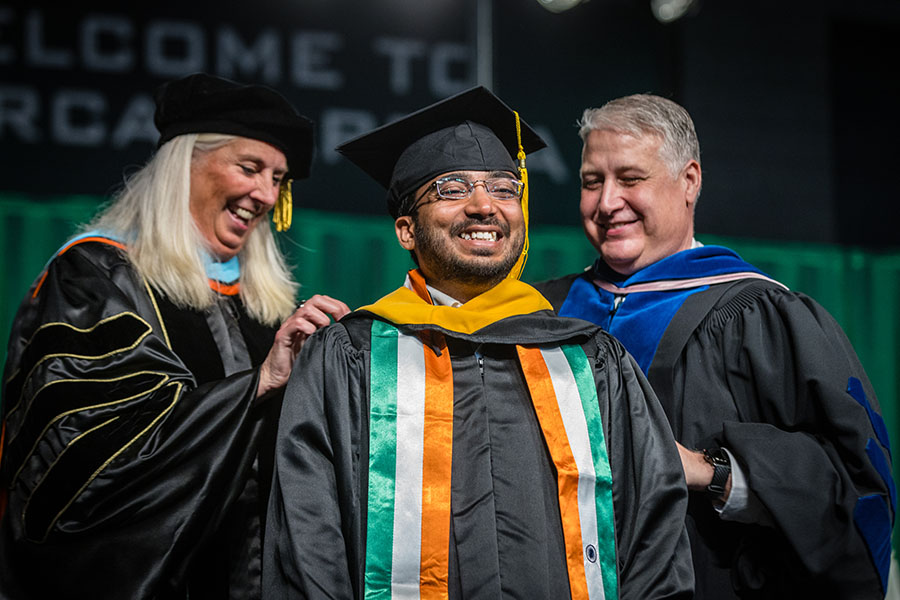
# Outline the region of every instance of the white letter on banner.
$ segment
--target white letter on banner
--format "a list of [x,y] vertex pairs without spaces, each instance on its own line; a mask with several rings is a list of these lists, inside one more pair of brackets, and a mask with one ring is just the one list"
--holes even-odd
[[[80,44],[84,65],[87,69],[100,72],[127,72],[134,67],[135,59],[131,46],[133,38],[133,28],[131,23],[123,18],[111,16],[98,16],[94,15],[86,18],[81,31]],[[113,37],[120,42],[120,47],[115,51],[104,51],[102,41],[105,36]]]
[[[431,53],[429,63],[429,83],[431,92],[438,97],[446,97],[461,91],[474,85],[472,75],[472,55],[466,45],[454,43],[437,43]],[[454,78],[451,71],[451,66],[455,63],[462,66],[463,77]]]
[[368,111],[334,108],[323,110],[321,118],[321,143],[319,147],[323,149],[320,156],[326,164],[333,164],[339,161],[341,157],[333,148],[348,140],[374,128],[377,124],[375,119]]
[[159,136],[153,122],[155,107],[154,101],[149,94],[141,93],[133,97],[126,107],[122,116],[112,132],[110,139],[110,144],[113,148],[121,149],[136,141],[143,142],[148,142],[155,145]]
[[24,35],[26,64],[41,67],[68,68],[73,64],[73,57],[71,51],[59,48],[55,49],[44,46],[44,22],[43,13],[33,9],[26,17]]
[[0,139],[6,138],[5,133],[7,128],[16,134],[20,140],[32,143],[40,141],[41,135],[35,124],[37,120],[40,103],[37,91],[29,87],[11,86],[13,87],[0,86]]
[[414,58],[423,56],[425,52],[425,45],[422,41],[393,38],[377,38],[373,44],[373,49],[389,58],[389,86],[392,92],[397,95],[404,95],[410,93],[413,81],[412,68],[412,62]]
[[339,34],[331,32],[302,32],[295,35],[292,40],[292,81],[299,87],[336,91],[343,85],[343,76],[339,71],[328,68],[330,62],[330,54],[340,49],[343,45],[343,40]]
[[[145,36],[145,54],[146,68],[151,74],[167,78],[182,76],[205,70],[206,58],[204,33],[199,27],[189,23],[170,21],[154,21],[148,24]],[[183,48],[178,54],[167,52],[167,46],[170,47],[179,42]]]
[[[99,93],[87,91],[63,90],[57,96],[52,103],[51,116],[51,128],[53,138],[63,144],[77,146],[98,146],[102,144],[106,133],[106,129],[100,117],[106,111],[106,101]],[[83,120],[83,124],[77,122]]]
[[245,44],[237,31],[230,26],[226,26],[218,32],[216,43],[216,65],[215,72],[225,78],[256,79],[257,73],[263,82],[273,86],[280,81],[282,74],[282,65],[280,49],[280,36],[276,31],[269,29],[262,31],[251,45]]

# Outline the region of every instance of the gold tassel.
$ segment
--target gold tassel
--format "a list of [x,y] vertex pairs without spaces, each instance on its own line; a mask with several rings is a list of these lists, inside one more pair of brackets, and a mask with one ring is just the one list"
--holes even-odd
[[283,180],[279,189],[279,195],[273,210],[273,221],[278,232],[286,231],[290,228],[292,221],[292,194],[291,189],[292,179]]
[[526,263],[529,246],[528,228],[529,222],[528,197],[529,193],[528,176],[527,170],[525,164],[525,154],[521,140],[521,133],[520,118],[517,112],[513,111],[515,117],[518,148],[518,154],[517,152],[519,178],[523,183],[523,190],[521,202],[522,209],[525,227],[525,239],[522,251],[515,265],[507,276],[507,278],[520,279]]

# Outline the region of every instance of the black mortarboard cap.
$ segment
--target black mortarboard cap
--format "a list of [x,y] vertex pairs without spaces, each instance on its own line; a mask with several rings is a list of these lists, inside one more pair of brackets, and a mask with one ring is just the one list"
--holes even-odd
[[247,85],[202,73],[198,73],[168,82],[158,88],[155,95],[156,107],[154,122],[160,133],[159,146],[177,136],[189,133],[223,133],[263,141],[276,147],[284,153],[287,160],[290,178],[300,179],[308,177],[313,154],[313,122],[299,114],[283,96],[271,88],[261,85]]
[[[342,144],[337,150],[388,190],[388,210],[395,219],[412,207],[401,205],[412,192],[430,179],[442,173],[458,170],[501,171],[518,172],[516,159],[519,149],[515,112],[484,87],[475,87],[422,109]],[[544,148],[546,144],[524,121],[520,120],[521,143],[525,154]]]

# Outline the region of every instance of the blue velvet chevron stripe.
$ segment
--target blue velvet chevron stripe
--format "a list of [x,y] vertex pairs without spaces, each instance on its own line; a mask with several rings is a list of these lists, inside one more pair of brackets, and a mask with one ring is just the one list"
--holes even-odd
[[616,294],[596,287],[592,282],[593,277],[605,279],[621,288],[647,283],[723,275],[745,272],[763,273],[742,259],[730,249],[719,246],[704,246],[679,252],[663,259],[627,277],[612,271],[599,258],[591,270],[575,280],[559,312],[563,316],[582,318],[598,325],[618,338],[633,356],[646,376],[661,339],[669,323],[690,295],[708,289],[708,286],[664,291],[648,291],[632,293],[616,308]]
[[[889,509],[885,498],[879,494],[872,494],[858,498],[854,510],[853,519],[865,541],[882,582],[882,589],[886,591],[890,568],[891,554],[891,540],[892,518],[893,511]],[[881,461],[885,461],[876,442],[871,438],[867,444],[867,454],[872,458],[874,454],[881,455]],[[874,453],[870,452],[870,448],[875,449]],[[891,477],[888,470],[887,476]]]
[[889,456],[891,453],[890,443],[887,428],[882,416],[874,410],[867,398],[861,382],[857,377],[850,377],[848,380],[847,392],[866,410],[879,442],[888,450]]
[[887,590],[888,579],[890,568],[891,552],[890,519],[886,502],[881,495],[874,494],[859,498],[854,509],[854,520],[868,547],[882,583],[882,589]]
[[890,444],[886,426],[881,415],[874,410],[866,395],[860,380],[854,376],[848,379],[847,391],[866,411],[877,439],[869,438],[866,445],[866,453],[870,461],[888,488],[890,496],[890,508],[881,494],[872,494],[859,498],[854,509],[854,520],[869,549],[870,553],[881,578],[883,589],[887,589],[891,555],[891,534],[893,519],[896,507],[896,486],[891,474],[891,469],[882,449],[886,449],[890,455]]

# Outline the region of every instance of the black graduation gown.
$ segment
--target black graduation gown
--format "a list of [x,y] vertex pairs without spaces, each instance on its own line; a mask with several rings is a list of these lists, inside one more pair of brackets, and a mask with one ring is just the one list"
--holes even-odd
[[[583,320],[555,318],[549,310],[528,315],[507,317],[469,335],[444,331],[452,361],[454,398],[449,586],[449,598],[566,598],[569,592],[554,467],[543,439],[513,344],[581,343],[593,366],[612,475],[619,585],[621,599],[690,598],[692,575],[683,519],[687,494],[674,441],[663,414],[644,377],[618,342]],[[295,370],[287,387],[279,431],[264,557],[264,586],[266,598],[362,598],[365,564],[369,426],[370,337],[373,315],[361,310],[314,334],[301,353],[304,368]],[[408,326],[411,331],[430,326]]]
[[[647,375],[666,412],[676,439],[690,449],[720,445],[730,450],[746,474],[749,492],[762,511],[749,523],[721,520],[706,495],[691,493],[687,522],[696,576],[696,598],[883,598],[882,575],[876,568],[871,551],[880,544],[867,545],[854,513],[861,497],[884,519],[880,533],[881,562],[890,551],[889,529],[893,521],[893,487],[887,441],[875,393],[848,339],[834,319],[810,297],[756,279],[714,285],[689,297],[666,328]],[[578,274],[535,285],[558,310]],[[882,461],[882,475],[874,466]]]
[[261,527],[271,471],[271,449],[281,398],[255,403],[258,369],[274,338],[274,330],[249,319],[237,297],[224,298],[206,314],[180,309],[147,287],[120,250],[106,243],[82,242],[52,260],[36,298],[29,292],[13,324],[4,381],[5,446],[2,459],[2,481],[9,501],[0,526],[0,597],[13,599],[92,598],[256,598],[260,597]]

